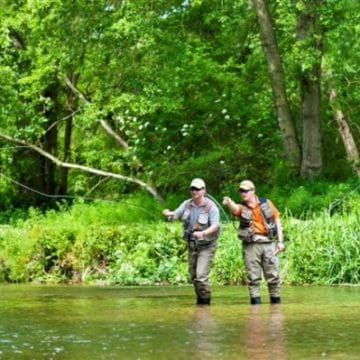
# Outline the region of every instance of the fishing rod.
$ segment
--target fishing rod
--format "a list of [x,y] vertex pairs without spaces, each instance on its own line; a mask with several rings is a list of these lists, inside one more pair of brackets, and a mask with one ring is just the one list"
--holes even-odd
[[131,207],[140,208],[144,212],[148,214],[153,218],[156,218],[156,215],[154,213],[142,206],[133,204],[125,200],[118,201],[100,198],[96,198],[87,196],[75,196],[67,195],[47,194],[42,192],[38,190],[32,188],[13,179],[1,173],[0,172],[0,176],[4,178],[10,182],[18,186],[27,190],[27,191],[32,192],[44,197],[54,199],[70,199],[77,200],[82,199],[80,200],[94,201],[103,202],[113,204],[124,204]]
[[[334,212],[344,201],[347,198],[353,193],[360,188],[360,182],[359,182],[342,196],[338,199],[337,199],[330,203],[330,204],[327,211],[330,216],[332,216]],[[304,232],[311,224],[309,221],[300,231],[300,234]]]
[[220,210],[221,210],[227,221],[225,222],[230,223],[230,220],[221,204],[211,195],[208,193],[206,193],[206,197],[207,196],[212,200],[213,200]]
[[[330,203],[328,210],[329,215],[332,215],[335,210],[353,193],[359,189],[360,189],[360,181],[342,196],[339,198]],[[223,214],[224,214],[228,224],[229,222],[230,224],[230,220],[226,213],[224,209],[216,199],[209,194],[207,194],[218,206],[221,210]],[[300,233],[302,233],[312,224],[308,223],[301,229]],[[232,222],[234,228],[237,230],[237,228],[235,224],[236,220],[233,216],[231,223]]]
[[[110,203],[115,204],[125,203],[131,207],[140,208],[145,212],[155,218],[154,213],[144,208],[143,206],[135,205],[123,200],[121,201],[117,201],[105,199],[86,196],[56,195],[58,194],[47,194],[23,184],[7,176],[0,172],[0,176],[4,178],[10,182],[29,191],[37,194],[44,197],[55,199],[81,199],[91,201],[97,201]],[[347,198],[353,193],[360,188],[360,182],[359,182],[341,197],[333,201],[329,206],[328,211],[331,216],[334,210],[340,206],[343,201]],[[210,199],[214,201],[221,211],[225,218],[227,223],[231,222],[235,228],[234,219],[231,221],[229,217],[221,204],[211,194],[207,193],[207,195]],[[306,225],[303,231],[309,225]]]
[[343,201],[351,194],[360,188],[360,181],[359,183],[343,195],[343,196],[336,200],[331,203],[330,202],[329,209],[328,209],[330,216],[336,208],[340,206]]
[[[105,199],[86,196],[74,196],[68,195],[48,194],[35,189],[30,187],[15,180],[1,173],[0,172],[0,176],[1,176],[10,182],[18,186],[43,197],[54,199],[79,199],[91,201],[97,201],[109,203],[114,204],[118,204],[122,203],[136,208],[140,208],[149,215],[153,218],[155,218],[154,212],[152,212],[144,208],[143,206],[135,205],[123,200],[121,201],[117,201]],[[207,193],[207,195],[210,199],[214,201],[219,208],[226,219],[226,223],[230,223],[231,221],[223,207],[211,194]]]

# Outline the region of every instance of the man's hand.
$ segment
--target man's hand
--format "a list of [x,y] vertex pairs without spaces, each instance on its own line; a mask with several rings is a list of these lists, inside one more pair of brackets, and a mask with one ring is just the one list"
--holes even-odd
[[170,221],[175,219],[175,214],[171,211],[168,209],[164,209],[162,212],[162,213],[166,218],[167,216],[167,220]]
[[229,206],[232,202],[232,199],[230,197],[226,196],[223,198],[223,205]]
[[276,246],[276,248],[275,255],[276,255],[280,252],[281,252],[285,250],[285,246],[283,242],[278,242]]
[[204,232],[205,231],[195,231],[193,234],[194,238],[197,240],[204,240],[205,237]]

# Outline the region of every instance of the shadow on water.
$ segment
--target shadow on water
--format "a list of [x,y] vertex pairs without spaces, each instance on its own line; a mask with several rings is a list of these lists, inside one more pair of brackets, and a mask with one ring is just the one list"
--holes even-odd
[[263,304],[259,306],[248,306],[247,290],[243,287],[216,287],[213,291],[213,305],[209,306],[195,306],[192,286],[174,287],[101,287],[2,285],[0,291],[0,359],[189,359],[327,359],[359,359],[359,345],[360,317],[359,302],[360,288],[331,288],[327,287],[283,288],[283,305],[270,305],[266,300],[266,290],[263,295]]
[[245,334],[245,352],[248,359],[286,359],[286,346],[284,338],[283,326],[283,314],[279,305],[272,305],[270,308],[268,313],[262,314],[260,306],[254,306],[250,308],[246,321]]

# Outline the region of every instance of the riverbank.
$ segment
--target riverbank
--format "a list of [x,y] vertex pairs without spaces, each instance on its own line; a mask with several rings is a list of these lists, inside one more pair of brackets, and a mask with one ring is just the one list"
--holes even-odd
[[[121,285],[184,284],[188,283],[186,256],[186,245],[181,238],[181,225],[177,223],[170,223],[125,217],[126,208],[112,205],[96,204],[76,204],[60,211],[51,211],[44,213],[32,210],[27,218],[9,226],[1,227],[0,236],[0,280],[4,282],[67,283]],[[360,221],[360,206],[346,202],[341,211],[331,214],[327,210],[299,219],[287,214],[283,215],[286,251],[279,255],[282,279],[285,284],[318,284],[322,285],[353,284],[360,284]],[[211,274],[212,283],[222,285],[245,284],[245,275],[241,252],[241,245],[237,239],[236,232],[237,224],[230,221],[222,224],[222,232]]]

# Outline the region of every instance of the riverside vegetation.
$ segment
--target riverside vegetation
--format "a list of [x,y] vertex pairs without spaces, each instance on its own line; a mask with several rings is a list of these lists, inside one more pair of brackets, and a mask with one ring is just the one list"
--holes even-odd
[[[181,223],[166,223],[160,216],[161,205],[149,199],[137,196],[118,203],[95,202],[90,204],[80,201],[71,204],[58,204],[58,209],[44,212],[31,208],[23,218],[18,214],[8,218],[8,225],[0,227],[0,281],[5,282],[69,283],[136,285],[169,284],[187,284],[186,244],[181,238]],[[286,252],[280,255],[283,282],[289,284],[355,284],[360,282],[360,195],[356,191],[332,209],[323,205],[328,201],[324,196],[317,197],[304,187],[299,187],[286,198],[287,202],[293,205],[293,212],[286,208],[282,213],[286,239]],[[236,236],[236,223],[224,217],[221,236],[211,275],[213,284],[242,284],[245,280],[240,244]],[[331,190],[335,193],[344,187],[337,186]],[[278,204],[282,200],[278,193]]]
[[[72,282],[116,284],[179,284],[187,282],[185,244],[180,238],[182,225],[163,222],[159,203],[166,198],[166,207],[173,208],[187,194],[190,177],[203,177],[211,194],[219,200],[225,194],[237,199],[236,186],[242,179],[249,178],[257,184],[257,193],[272,199],[282,213],[287,237],[287,251],[280,255],[284,281],[291,284],[315,283],[320,284],[355,283],[359,282],[359,180],[360,56],[360,1],[333,1],[198,0],[188,1],[105,1],[2,0],[0,17],[0,225],[0,280],[8,282]],[[212,273],[213,283],[236,284],[245,281],[241,253],[234,227],[223,214],[223,229]],[[329,205],[350,191],[351,195],[330,213]],[[89,203],[89,196],[105,201]]]

